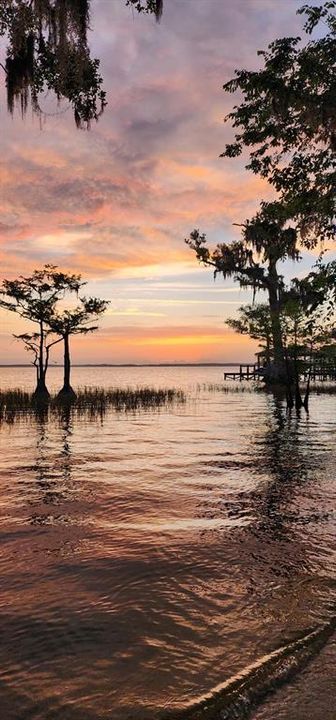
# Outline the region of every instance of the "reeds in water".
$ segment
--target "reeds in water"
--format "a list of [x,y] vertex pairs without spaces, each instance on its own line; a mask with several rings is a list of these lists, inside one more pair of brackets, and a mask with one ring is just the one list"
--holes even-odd
[[[266,386],[265,384],[258,382],[257,383],[251,382],[241,382],[237,383],[233,381],[232,384],[214,383],[209,383],[199,384],[197,387],[197,391],[218,392],[226,394],[259,393],[272,390],[272,386]],[[318,395],[321,394],[327,394],[331,395],[336,394],[336,383],[328,382],[315,382],[310,384],[310,393]],[[301,391],[305,391],[305,385],[302,383]]]
[[255,383],[245,383],[239,382],[239,384],[233,382],[232,384],[214,383],[208,383],[200,384],[196,387],[199,391],[203,390],[209,392],[220,392],[225,394],[229,394],[233,393],[235,394],[260,392],[264,386],[259,385]]
[[103,417],[109,408],[119,412],[133,412],[145,409],[156,409],[186,402],[185,394],[181,389],[169,388],[156,389],[151,387],[123,388],[84,388],[78,390],[76,399],[70,402],[61,401],[56,397],[51,397],[49,402],[38,402],[33,394],[17,389],[5,391],[0,391],[0,421],[12,423],[18,418],[30,417],[34,415],[40,418],[57,417],[62,417],[65,410],[77,415],[86,415],[91,418],[98,417]]
[[106,408],[111,407],[115,410],[122,411],[130,411],[148,408],[156,408],[178,403],[185,402],[185,395],[182,390],[171,388],[156,389],[151,387],[123,388],[112,388],[108,389],[100,388],[89,388],[85,387],[78,391],[74,407],[78,409],[89,407],[90,408]]

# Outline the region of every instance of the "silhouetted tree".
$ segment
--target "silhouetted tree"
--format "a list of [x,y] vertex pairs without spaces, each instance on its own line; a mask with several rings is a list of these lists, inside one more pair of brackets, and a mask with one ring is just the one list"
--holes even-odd
[[268,46],[268,50],[258,52],[264,62],[262,68],[256,71],[236,70],[235,77],[224,85],[224,89],[231,93],[239,91],[243,98],[227,117],[236,130],[235,141],[227,145],[221,157],[237,157],[248,149],[251,155],[246,168],[268,179],[280,194],[280,200],[287,205],[289,217],[294,218],[302,240],[308,246],[315,245],[320,238],[329,238],[335,235],[335,194],[336,174],[335,169],[336,133],[336,77],[335,72],[336,38],[335,0],[330,0],[319,6],[303,6],[297,12],[306,15],[305,31],[310,34],[320,22],[322,31],[326,25],[327,33],[301,46],[299,37],[288,37],[276,40]]
[[[54,91],[57,100],[66,99],[72,108],[77,127],[89,127],[91,122],[98,119],[103,112],[106,105],[106,94],[102,87],[103,80],[99,70],[100,60],[91,57],[87,41],[87,33],[90,16],[90,0],[0,0],[0,36],[6,35],[8,39],[7,57],[5,63],[2,67],[6,74],[7,102],[9,111],[13,113],[15,104],[18,103],[24,116],[30,100],[34,112],[42,116],[49,114],[41,107],[41,96],[43,92]],[[133,6],[139,12],[153,13],[158,21],[161,16],[163,0],[119,0]]]
[[306,277],[299,279],[294,279],[293,284],[295,289],[307,309],[308,314],[315,311],[322,305],[329,318],[333,318],[336,308],[336,260],[324,262],[322,254],[312,270]]
[[[36,376],[37,386],[39,385],[40,375],[40,365],[39,361],[40,353],[40,333],[23,333],[18,335],[14,334],[13,337],[24,343],[25,349],[33,355],[33,364],[36,369]],[[49,342],[49,337],[51,333],[44,331],[44,350],[43,355],[44,369],[43,373],[45,379],[49,364],[50,354],[51,347],[60,342],[61,342],[61,338],[53,339]]]
[[288,225],[288,219],[280,203],[262,203],[261,210],[253,218],[242,225],[242,240],[229,243],[219,243],[212,251],[207,247],[206,234],[200,234],[199,230],[194,230],[186,241],[189,246],[195,251],[197,259],[203,264],[214,268],[214,276],[220,274],[225,278],[232,277],[238,281],[242,287],[251,287],[254,293],[261,290],[267,292],[270,311],[274,357],[274,361],[269,368],[268,380],[278,382],[286,377],[280,315],[284,285],[283,278],[278,269],[278,262],[288,258],[299,260],[300,256],[298,247],[296,230]]
[[106,105],[106,95],[102,88],[102,79],[99,73],[99,60],[91,58],[87,43],[87,30],[89,18],[89,0],[12,0],[8,3],[3,0],[0,4],[0,34],[7,34],[9,42],[5,67],[8,105],[9,111],[13,112],[15,101],[20,103],[22,113],[26,113],[29,97],[35,112],[41,114],[40,97],[42,92],[52,90],[58,99],[64,98],[69,101],[73,109],[77,126],[84,124],[88,127],[93,119],[97,120]]
[[38,336],[34,338],[33,342],[38,344],[37,357],[38,373],[35,394],[37,398],[46,398],[50,396],[46,386],[46,374],[48,363],[46,366],[46,340],[48,333],[48,323],[55,313],[56,304],[69,292],[77,293],[81,285],[79,275],[60,272],[54,265],[45,265],[42,270],[36,270],[29,276],[21,276],[15,280],[4,280],[0,290],[0,307],[16,313],[25,319],[37,324],[39,329]]
[[[323,252],[311,272],[306,277],[299,279],[295,278],[287,295],[284,310],[288,318],[292,319],[292,328],[287,329],[287,334],[292,345],[296,380],[296,404],[298,408],[302,405],[308,410],[310,382],[313,360],[317,352],[328,354],[328,350],[333,347],[336,336],[336,261],[323,262]],[[307,355],[307,348],[310,359],[307,385],[303,402],[298,387],[298,381],[297,358],[300,358],[300,352]]]
[[[288,292],[282,315],[284,341],[287,353],[293,364],[294,374],[295,406],[298,411],[303,406],[308,410],[311,376],[315,360],[321,362],[320,354],[323,347],[325,352],[327,347],[333,344],[335,337],[335,318],[330,317],[327,304],[322,304],[309,312],[307,306],[294,288]],[[301,395],[300,378],[304,375],[307,381],[304,396]]]
[[58,396],[61,399],[75,399],[76,395],[71,386],[70,379],[71,364],[70,357],[70,336],[79,334],[84,335],[97,330],[99,326],[90,324],[96,320],[106,311],[109,302],[101,299],[92,297],[88,298],[80,298],[80,305],[73,309],[65,310],[60,314],[53,314],[48,320],[48,324],[52,332],[60,336],[64,344],[64,384]]
[[150,14],[155,14],[157,21],[159,21],[162,15],[163,9],[163,0],[126,0],[126,4],[133,7],[140,13],[142,12]]
[[241,306],[238,311],[239,315],[238,318],[230,318],[226,320],[226,324],[236,332],[241,334],[248,335],[252,338],[259,341],[259,346],[263,351],[266,362],[269,366],[273,353],[272,325],[269,305],[260,303]]

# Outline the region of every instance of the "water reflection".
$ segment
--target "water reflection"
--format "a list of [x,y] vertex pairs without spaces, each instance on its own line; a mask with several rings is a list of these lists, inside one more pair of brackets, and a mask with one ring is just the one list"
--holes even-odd
[[[61,435],[59,443],[59,448],[55,448],[53,456],[50,455],[48,424],[48,414],[44,412],[36,421],[36,462],[35,466],[36,478],[36,486],[38,490],[38,502],[48,505],[59,506],[68,499],[72,492],[73,486],[71,468],[71,447],[72,425],[72,412],[70,407],[64,407],[59,420]],[[65,521],[64,517],[49,513],[45,515],[33,514],[30,523],[42,525],[61,519]]]
[[4,630],[0,662],[6,668],[6,684],[0,689],[7,720],[30,717],[40,720],[80,720],[165,717],[206,696],[245,668],[252,668],[248,681],[255,692],[254,664],[263,657],[262,682],[281,669],[280,658],[297,670],[296,656],[307,658],[318,648],[313,629],[332,622],[335,578],[331,552],[335,550],[330,510],[336,495],[330,479],[335,440],[330,431],[334,416],[326,398],[323,412],[316,420],[286,416],[284,406],[260,395],[232,398],[203,393],[197,401],[174,407],[164,413],[106,414],[103,424],[66,410],[61,418],[48,414],[26,423],[2,426],[2,508],[0,566],[3,580],[0,595],[0,609]]

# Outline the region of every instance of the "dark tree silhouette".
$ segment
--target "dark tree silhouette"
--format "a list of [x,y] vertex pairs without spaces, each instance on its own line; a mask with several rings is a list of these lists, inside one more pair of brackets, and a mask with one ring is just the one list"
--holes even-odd
[[70,379],[71,364],[70,357],[70,335],[87,334],[97,330],[99,326],[90,324],[96,320],[106,311],[109,302],[101,299],[91,297],[87,298],[84,297],[80,299],[80,305],[73,309],[63,311],[61,314],[54,314],[47,320],[51,331],[60,337],[64,344],[64,383],[58,397],[61,399],[75,399],[76,395],[71,386]]
[[[91,57],[87,39],[90,15],[90,0],[0,0],[0,36],[6,35],[8,40],[7,56],[3,68],[6,78],[8,109],[12,114],[17,103],[20,107],[23,116],[26,112],[30,101],[34,112],[41,117],[48,114],[43,107],[42,96],[50,91],[54,93],[58,101],[66,99],[73,111],[77,127],[90,127],[91,122],[99,119],[107,103],[99,68],[99,60]],[[119,0],[133,7],[139,12],[153,13],[159,21],[162,13],[162,0]]]
[[[40,377],[40,365],[39,361],[40,355],[40,333],[23,333],[18,335],[14,334],[13,337],[23,343],[27,351],[33,354],[33,364],[36,369],[36,376],[37,386],[38,388]],[[52,332],[44,331],[43,362],[43,374],[45,379],[49,365],[50,353],[51,347],[57,344],[61,341],[61,338],[49,340],[51,333]]]
[[258,52],[263,60],[263,66],[259,71],[236,70],[235,77],[223,86],[226,91],[232,93],[239,91],[243,99],[227,117],[236,130],[235,141],[227,145],[221,157],[236,157],[248,149],[250,156],[247,168],[268,179],[280,194],[280,200],[288,206],[288,213],[295,221],[303,242],[308,246],[315,245],[320,238],[329,238],[335,236],[336,132],[336,79],[335,68],[336,46],[336,21],[335,16],[336,0],[330,0],[321,6],[304,6],[297,11],[308,16],[304,29],[309,35],[320,22],[318,38],[302,46],[299,37],[288,37],[276,40],[269,45],[268,50]]
[[[49,394],[46,384],[46,374],[48,366],[46,362],[48,327],[49,322],[55,313],[56,304],[59,300],[63,299],[66,293],[78,292],[81,285],[79,275],[60,272],[54,265],[45,265],[42,270],[36,270],[29,276],[21,276],[15,280],[4,280],[0,290],[0,307],[16,313],[25,319],[29,320],[38,325],[38,336],[30,336],[31,342],[38,345],[36,360],[38,371],[35,395],[38,399],[48,398]],[[28,336],[26,342],[30,342]]]
[[90,125],[91,120],[97,120],[106,105],[106,96],[102,88],[102,79],[99,73],[99,60],[91,58],[87,43],[87,30],[89,18],[89,0],[13,0],[9,2],[1,1],[0,6],[0,32],[7,35],[9,43],[5,68],[7,89],[8,109],[12,114],[16,102],[20,104],[22,115],[26,112],[29,99],[35,112],[41,115],[43,111],[40,103],[42,93],[52,90],[58,99],[66,98],[72,107],[77,126]]
[[269,368],[268,380],[278,382],[284,380],[287,376],[285,368],[281,324],[280,318],[282,295],[284,288],[283,278],[278,269],[278,262],[289,258],[296,260],[300,259],[296,230],[288,225],[288,219],[280,203],[262,203],[261,210],[253,218],[242,225],[242,240],[229,243],[220,243],[211,251],[207,246],[206,235],[194,230],[186,241],[189,246],[195,251],[197,259],[206,266],[213,267],[215,276],[220,274],[225,278],[232,277],[238,281],[242,287],[252,287],[254,294],[261,289],[268,294],[271,321],[274,357],[274,361]]
[[262,303],[242,306],[238,309],[239,314],[238,318],[228,318],[225,323],[236,332],[241,334],[248,335],[252,338],[259,341],[259,346],[262,350],[267,364],[270,365],[273,352],[272,325],[269,305]]
[[144,12],[142,13],[155,14],[157,21],[159,21],[162,15],[163,9],[163,0],[126,0],[126,4],[135,8],[139,13]]
[[328,319],[333,319],[336,309],[336,260],[324,262],[322,254],[312,270],[305,278],[297,279],[293,280],[294,286],[306,308],[309,313],[316,311],[319,307],[324,306]]

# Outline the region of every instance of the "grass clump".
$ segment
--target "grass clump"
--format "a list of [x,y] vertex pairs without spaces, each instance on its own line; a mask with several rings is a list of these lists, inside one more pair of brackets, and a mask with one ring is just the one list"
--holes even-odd
[[161,389],[157,389],[149,387],[127,388],[112,388],[108,389],[100,388],[85,388],[79,390],[74,405],[77,409],[88,407],[101,408],[106,408],[111,407],[116,410],[121,411],[131,411],[148,408],[155,408],[173,404],[177,402],[180,403],[185,401],[185,395],[182,390],[165,388]]
[[[257,383],[251,382],[247,383],[241,382],[238,383],[234,382],[232,384],[214,383],[206,383],[197,386],[198,391],[216,392],[225,393],[223,394],[259,393],[272,390],[272,387],[259,382]],[[311,394],[327,394],[331,395],[336,394],[336,383],[329,382],[323,381],[325,382],[311,382],[310,389]],[[304,385],[302,385],[302,390],[306,389]]]
[[40,402],[30,393],[17,389],[6,391],[0,391],[0,421],[13,422],[18,418],[34,416],[47,418],[52,416],[61,417],[65,409],[76,415],[86,415],[91,418],[104,416],[109,408],[119,412],[133,412],[145,409],[156,409],[186,402],[183,390],[172,388],[157,389],[149,387],[125,388],[83,388],[78,390],[76,399],[70,401],[60,400],[57,396],[51,397],[48,402]]
[[310,392],[318,395],[321,394],[327,394],[331,395],[336,394],[336,383],[320,382],[313,382],[310,387]]
[[263,386],[259,384],[251,383],[245,383],[240,382],[238,383],[227,384],[219,383],[205,383],[201,385],[198,385],[198,390],[201,390],[209,392],[220,392],[226,394],[234,394],[249,393],[260,392]]

